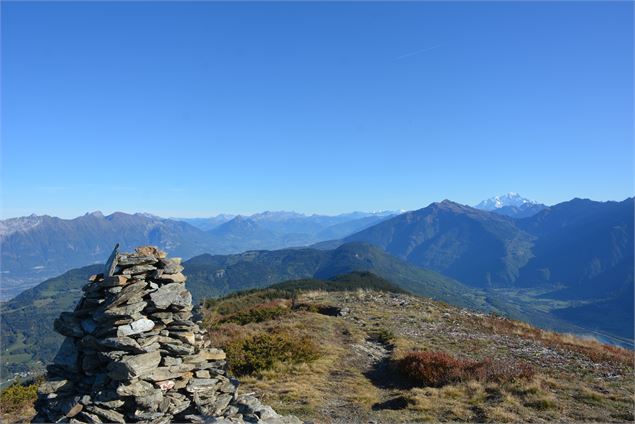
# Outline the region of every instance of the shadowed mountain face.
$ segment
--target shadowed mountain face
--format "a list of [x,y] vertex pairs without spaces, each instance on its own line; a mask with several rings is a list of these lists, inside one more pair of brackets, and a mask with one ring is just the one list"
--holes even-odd
[[448,201],[444,201],[413,212],[408,212],[345,238],[346,242],[356,241],[370,243],[381,247],[388,252],[413,264],[438,271],[475,287],[502,286],[509,285],[517,279],[520,267],[526,264],[530,258],[533,237],[529,234],[519,230],[512,219]]
[[529,218],[516,220],[447,201],[430,205],[426,208],[400,215],[345,238],[345,242],[355,241],[371,243],[394,255],[419,266],[432,269],[476,287],[507,287],[514,286],[529,287],[547,284],[570,286],[578,295],[594,296],[622,289],[633,281],[633,199],[617,202],[595,202],[588,200],[575,199],[548,208]]
[[633,231],[634,203],[632,198],[621,202],[596,202],[580,199],[575,199],[549,208],[530,218],[518,221],[518,227],[536,237],[532,250],[533,256],[523,269],[519,277],[519,284],[530,286],[547,283],[552,284],[563,284],[568,287],[559,292],[556,296],[568,298],[575,297],[580,298],[605,297],[610,296],[633,285],[634,249]]

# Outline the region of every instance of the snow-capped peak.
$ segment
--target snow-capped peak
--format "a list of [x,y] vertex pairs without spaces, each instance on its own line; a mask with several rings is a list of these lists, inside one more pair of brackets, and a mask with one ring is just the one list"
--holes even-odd
[[13,233],[20,231],[24,232],[29,230],[35,227],[41,223],[43,217],[33,214],[32,215],[23,217],[12,218],[4,220],[0,220],[0,238],[6,237]]
[[523,197],[517,193],[513,192],[508,193],[500,196],[496,196],[483,201],[476,205],[475,208],[488,211],[499,209],[503,207],[510,206],[519,207],[528,204],[537,204],[537,202]]

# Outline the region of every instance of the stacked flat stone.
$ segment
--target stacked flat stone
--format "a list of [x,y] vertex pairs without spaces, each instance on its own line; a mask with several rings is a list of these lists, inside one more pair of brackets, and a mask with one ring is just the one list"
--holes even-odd
[[210,341],[203,338],[203,332],[192,319],[192,296],[185,286],[186,278],[179,260],[167,258],[165,253],[153,247],[145,246],[136,249],[135,253],[119,253],[116,247],[108,262],[104,274],[92,276],[83,290],[84,295],[73,312],[63,312],[54,324],[55,330],[66,337],[53,363],[47,367],[47,381],[40,386],[34,422],[105,423],[143,422],[156,424],[176,422],[199,423],[239,423],[243,422],[296,423],[301,421],[294,417],[282,417],[250,395],[237,396],[238,382],[226,375],[225,353],[221,350],[210,347]]

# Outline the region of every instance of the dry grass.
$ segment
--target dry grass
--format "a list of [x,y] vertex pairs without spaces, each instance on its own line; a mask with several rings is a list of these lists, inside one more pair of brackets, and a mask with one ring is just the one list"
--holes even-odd
[[[371,293],[362,290],[348,293],[304,292],[297,301],[305,307],[274,319],[242,326],[227,322],[209,333],[215,344],[223,344],[237,337],[246,337],[264,332],[285,331],[297,337],[308,335],[320,348],[322,356],[315,360],[299,364],[280,363],[257,375],[241,377],[241,391],[254,391],[275,408],[313,422],[419,422],[423,421],[504,422],[560,422],[573,421],[616,422],[633,421],[633,368],[627,359],[629,352],[590,341],[538,330],[526,324],[464,311],[425,299],[401,295]],[[379,363],[366,348],[370,343],[385,346],[388,364],[398,362],[414,351],[443,352],[447,363],[461,370],[458,378],[446,378],[456,372],[453,368],[433,386],[408,383],[395,368],[387,367],[378,376],[370,374]],[[346,317],[330,316],[319,313],[324,305],[352,310]]]
[[477,361],[458,359],[445,352],[414,351],[395,361],[396,368],[407,377],[419,384],[430,386],[440,387],[451,383],[464,382],[472,380],[505,383],[521,379],[529,380],[534,376],[535,372],[531,366],[519,361],[501,360],[494,361],[490,359]]
[[631,350],[625,349],[617,346],[604,344],[593,339],[576,337],[570,334],[565,334],[542,330],[523,322],[500,317],[494,317],[483,321],[487,326],[495,332],[508,335],[512,335],[538,341],[551,348],[563,349],[576,352],[584,355],[595,362],[611,362],[622,365],[632,367],[635,363],[635,353]]

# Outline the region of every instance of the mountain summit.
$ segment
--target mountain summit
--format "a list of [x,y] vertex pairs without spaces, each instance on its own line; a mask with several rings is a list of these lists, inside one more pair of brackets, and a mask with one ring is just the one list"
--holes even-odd
[[542,210],[547,208],[547,206],[532,200],[525,198],[514,192],[510,192],[500,196],[496,196],[485,200],[476,205],[475,208],[496,213],[502,215],[508,216],[512,218],[526,218],[534,215]]
[[539,204],[535,201],[525,198],[514,192],[510,192],[500,196],[496,196],[485,200],[474,206],[475,208],[488,211],[492,211],[498,209],[509,206],[516,207],[520,207],[524,205],[535,205]]

